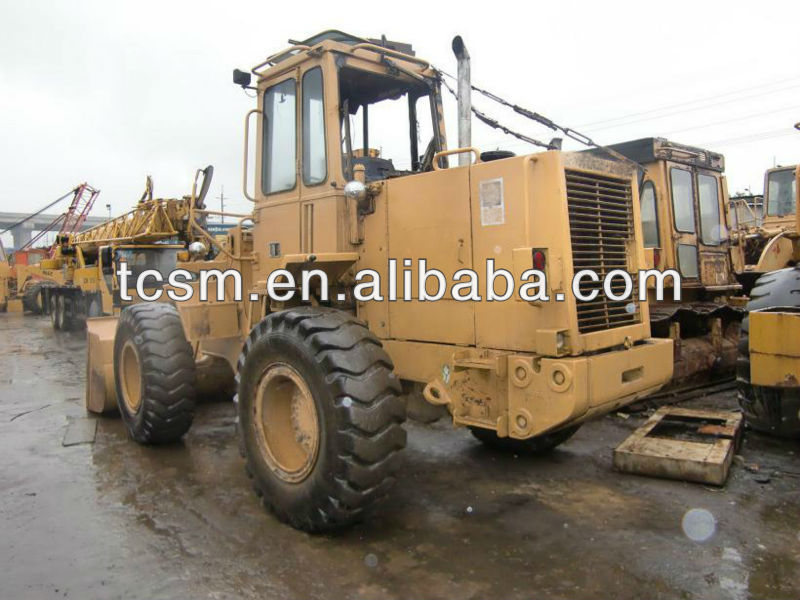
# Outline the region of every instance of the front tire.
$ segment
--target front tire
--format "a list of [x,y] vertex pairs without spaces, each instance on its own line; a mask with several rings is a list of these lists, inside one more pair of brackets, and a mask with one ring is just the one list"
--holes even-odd
[[405,416],[400,382],[392,372],[392,362],[368,327],[348,314],[334,309],[301,307],[266,316],[250,333],[238,362],[238,405],[240,432],[248,475],[254,479],[254,489],[263,502],[281,520],[300,530],[318,532],[346,526],[359,518],[367,508],[386,495],[393,483],[407,437],[402,426]]
[[517,454],[537,455],[549,452],[572,437],[579,430],[580,424],[550,433],[547,433],[527,439],[518,439],[507,437],[499,437],[494,430],[476,427],[470,427],[471,434],[488,447],[499,451]]
[[63,294],[56,294],[57,304],[57,315],[58,325],[57,329],[64,331],[70,331],[73,327],[73,321],[68,315],[67,305],[68,301]]
[[192,349],[185,336],[176,307],[163,303],[147,303],[131,306],[122,311],[117,327],[114,345],[114,371],[119,410],[128,431],[133,439],[142,444],[159,444],[179,441],[189,429],[193,419],[196,395],[196,368]]

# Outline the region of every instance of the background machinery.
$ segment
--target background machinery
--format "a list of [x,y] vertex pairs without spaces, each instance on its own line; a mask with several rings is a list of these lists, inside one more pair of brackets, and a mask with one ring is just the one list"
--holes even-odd
[[[23,246],[15,250],[13,254],[6,259],[8,270],[6,285],[10,302],[21,299],[21,306],[16,308],[36,314],[42,313],[46,308],[41,302],[41,291],[44,287],[63,282],[63,276],[59,262],[52,260],[59,240],[74,234],[80,230],[100,192],[86,183],[82,183],[69,192],[14,225],[18,226],[72,195],[68,209],[43,228]],[[55,243],[46,247],[37,247],[47,234],[56,231]]]
[[673,391],[734,378],[740,322],[744,314],[742,298],[733,298],[742,291],[733,274],[727,219],[728,192],[724,172],[724,158],[721,154],[659,138],[645,138],[609,146],[614,150],[643,166],[639,187],[643,237],[648,268],[663,271],[671,269],[680,273],[680,300],[674,300],[675,280],[667,277],[663,300],[655,299],[652,278],[648,290],[651,332],[656,337],[674,339],[674,374],[669,389]]
[[[793,266],[762,275],[755,283],[747,306],[748,316],[743,320],[737,369],[739,401],[746,419],[753,429],[779,436],[800,438],[800,269],[795,264],[800,256],[800,245],[795,235],[781,234],[783,238],[781,253],[792,261]],[[798,219],[800,203],[800,164],[793,171],[795,208],[791,213]],[[794,222],[793,231],[800,231],[800,223]]]
[[[468,427],[486,445],[522,452],[546,451],[569,438],[585,420],[612,411],[660,388],[672,374],[672,341],[650,337],[648,302],[636,298],[619,301],[600,295],[584,303],[568,293],[575,270],[592,267],[604,275],[616,268],[634,273],[645,266],[635,171],[625,162],[557,150],[484,162],[469,140],[469,110],[461,110],[460,148],[447,149],[441,98],[441,73],[403,44],[326,31],[267,58],[249,72],[234,71],[234,82],[257,93],[259,107],[248,112],[246,123],[256,118],[255,171],[251,180],[244,158],[244,193],[254,204],[251,229],[242,224],[230,229],[225,247],[211,260],[194,259],[178,265],[190,271],[236,268],[244,291],[240,300],[234,295],[235,278],[225,278],[223,299],[218,299],[195,278],[193,299],[174,303],[141,303],[123,309],[112,330],[108,320],[88,320],[90,352],[87,405],[97,411],[117,407],[132,437],[147,444],[179,440],[191,424],[198,371],[212,358],[223,358],[236,374],[240,447],[257,493],[278,517],[301,529],[318,532],[351,523],[390,490],[405,442],[402,382],[421,385],[426,401],[448,408],[456,425]],[[480,277],[458,293],[447,284],[440,301],[427,301],[421,293],[436,294],[436,277],[420,279],[420,258],[450,281],[464,281],[464,269],[474,269]],[[522,300],[515,287],[536,269],[546,274],[549,302]],[[513,274],[511,286],[486,283],[488,266]],[[290,296],[308,270],[314,270],[309,297]],[[386,299],[397,294],[398,301],[366,301],[363,286]],[[513,292],[507,301],[489,301],[489,284],[500,294]],[[449,167],[448,156],[471,155],[462,167]],[[585,281],[582,290],[599,289],[602,284]]]
[[752,218],[737,218],[737,226],[732,234],[734,266],[737,277],[741,283],[745,293],[749,294],[756,280],[765,273],[793,265],[797,262],[795,254],[797,237],[795,196],[796,192],[795,166],[785,166],[767,170],[764,179],[764,193],[761,207],[750,207],[745,200],[739,202],[734,206],[738,216],[752,211]]
[[9,287],[11,276],[11,268],[9,263],[9,259],[1,240],[0,241],[0,312],[6,312],[8,308],[8,304],[10,297],[10,292]]
[[[154,269],[166,279],[167,275],[176,268],[179,252],[186,252],[192,242],[210,237],[205,230],[206,215],[204,202],[213,176],[213,166],[197,172],[191,195],[178,199],[152,198],[152,180],[148,177],[145,191],[133,210],[83,232],[59,235],[53,247],[52,257],[46,262],[62,272],[62,282],[41,287],[37,301],[50,314],[54,328],[67,330],[82,326],[86,318],[117,314],[126,305],[140,301],[137,294],[136,277],[144,271]],[[122,295],[118,273],[123,262],[132,273],[128,281],[129,289]],[[148,295],[163,284],[150,278],[147,282]],[[209,252],[210,244],[200,244],[196,250],[204,256]],[[202,183],[198,191],[198,179],[202,174]]]

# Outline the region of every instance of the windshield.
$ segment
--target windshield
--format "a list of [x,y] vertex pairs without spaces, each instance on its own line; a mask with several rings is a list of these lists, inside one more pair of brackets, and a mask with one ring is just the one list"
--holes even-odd
[[[177,268],[177,254],[182,248],[164,247],[166,248],[148,248],[144,249],[132,248],[121,248],[116,251],[116,262],[126,262],[129,269],[132,273],[128,278],[128,289],[135,289],[137,278],[146,270],[157,270],[161,275],[163,280],[166,280],[171,272]],[[161,287],[162,283],[158,282],[152,277],[148,277],[143,284],[145,288]]]
[[796,182],[793,169],[787,169],[769,173],[767,185],[767,204],[769,216],[780,216],[791,215],[795,213],[795,206]]
[[641,204],[642,226],[644,241],[644,246],[647,248],[659,247],[659,242],[658,223],[656,209],[656,205],[655,188],[653,183],[649,181],[644,184],[641,195]]
[[424,83],[348,68],[343,68],[340,73],[341,126],[343,163],[347,171],[349,150],[352,154],[352,164],[364,164],[368,182],[406,174],[421,170],[420,158],[434,137],[430,90]]
[[725,236],[724,228],[720,218],[718,187],[717,179],[712,176],[701,174],[697,175],[700,212],[701,238],[703,243],[707,245],[719,245]]
[[695,222],[693,202],[693,184],[691,172],[683,169],[672,168],[670,173],[671,177],[671,187],[675,226],[678,231],[688,233],[695,233]]

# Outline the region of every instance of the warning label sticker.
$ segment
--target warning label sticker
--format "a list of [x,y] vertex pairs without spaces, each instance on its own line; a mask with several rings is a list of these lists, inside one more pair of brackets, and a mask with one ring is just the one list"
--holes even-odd
[[497,178],[495,179],[481,181],[479,185],[479,193],[481,217],[481,225],[486,226],[501,225],[505,223],[505,213],[503,189],[503,178]]

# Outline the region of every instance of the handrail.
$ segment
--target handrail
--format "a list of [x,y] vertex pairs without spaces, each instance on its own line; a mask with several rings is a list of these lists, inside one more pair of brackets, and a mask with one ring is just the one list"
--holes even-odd
[[475,162],[471,164],[480,163],[480,154],[477,148],[473,147],[466,147],[464,148],[457,148],[448,150],[440,151],[434,154],[433,159],[433,166],[434,170],[442,170],[439,166],[439,160],[441,157],[469,152],[472,152],[475,156]]
[[271,65],[274,59],[282,55],[295,51],[307,51],[311,50],[311,47],[303,44],[297,44],[269,56],[263,61],[251,69],[251,73],[259,78],[262,75],[257,71],[267,65]]
[[426,68],[430,68],[430,63],[422,59],[391,49],[369,43],[363,43],[352,46],[349,52],[353,53],[357,50],[367,50],[386,55],[418,64]]
[[243,193],[245,198],[253,202],[257,202],[255,198],[250,196],[247,189],[248,171],[249,137],[249,124],[251,115],[259,112],[259,109],[252,109],[246,114],[245,119],[244,150],[243,179]]

